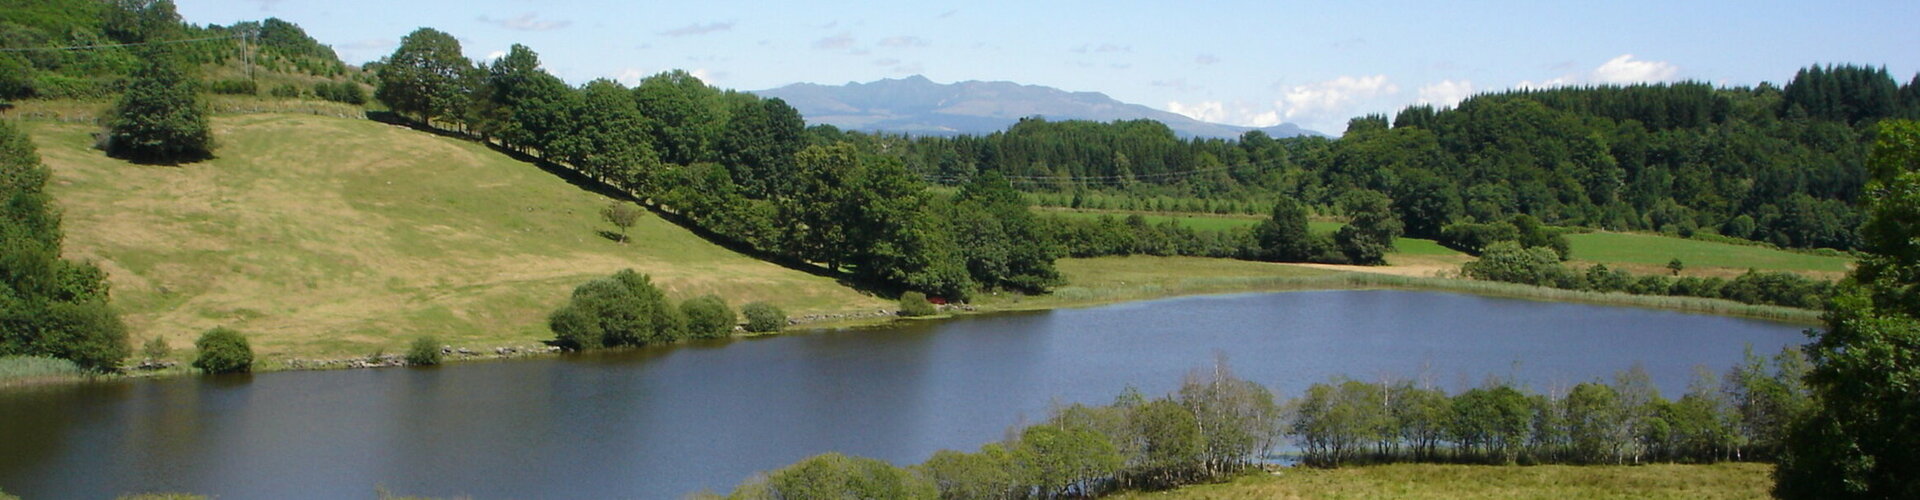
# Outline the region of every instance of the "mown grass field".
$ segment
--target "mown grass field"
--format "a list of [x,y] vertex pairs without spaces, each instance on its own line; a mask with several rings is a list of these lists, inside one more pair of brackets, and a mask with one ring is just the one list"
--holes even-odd
[[[1725,276],[1734,276],[1748,269],[1801,272],[1824,278],[1837,278],[1849,269],[1853,259],[1842,256],[1825,256],[1753,246],[1747,246],[1641,233],[1593,232],[1567,235],[1573,251],[1573,260],[1585,263],[1602,263],[1644,273],[1666,273],[1665,265],[1677,256],[1695,274]],[[1142,213],[1147,222],[1157,224],[1170,221],[1194,230],[1221,230],[1252,227],[1262,220],[1261,216],[1228,215],[1160,214]],[[1432,240],[1401,237],[1397,239],[1395,255],[1402,257],[1439,257],[1441,261],[1468,260],[1469,256],[1442,246]],[[1105,216],[1124,219],[1129,213],[1041,209],[1042,215],[1089,219]],[[1309,221],[1310,231],[1330,234],[1344,225],[1340,221]],[[1408,260],[1426,262],[1434,259],[1417,258]]]
[[677,300],[713,292],[737,307],[749,301],[770,301],[795,314],[872,310],[892,305],[825,278],[785,268],[729,251],[649,214],[632,231],[629,245],[599,235],[611,229],[597,214],[610,200],[480,145],[366,120],[292,114],[249,114],[214,118],[217,159],[180,166],[145,166],[109,159],[90,147],[93,125],[33,120],[23,122],[54,174],[49,188],[64,213],[67,256],[94,261],[109,273],[115,304],[123,311],[136,345],[159,334],[180,353],[203,330],[223,324],[250,334],[256,349],[271,358],[360,356],[379,350],[398,353],[415,335],[437,335],[450,344],[477,347],[533,344],[550,336],[544,318],[578,283],[628,267],[651,275]]
[[1722,500],[1768,498],[1771,464],[1730,463],[1710,465],[1578,466],[1487,466],[1418,464],[1354,467],[1331,469],[1287,468],[1277,475],[1261,474],[1244,476],[1227,483],[1195,486],[1160,492],[1122,494],[1113,498],[1130,500],[1151,499],[1230,500],[1247,499],[1435,499],[1552,500],[1629,499]]
[[[1170,221],[1188,229],[1215,231],[1253,227],[1263,220],[1265,216],[1229,215],[1159,214],[1142,213],[1143,218],[1150,224],[1159,224]],[[1396,239],[1396,253],[1410,255],[1443,256],[1459,256],[1464,254],[1444,247],[1431,240],[1400,237]],[[1037,209],[1042,216],[1057,216],[1079,219],[1094,219],[1104,216],[1120,219],[1128,217],[1130,213],[1114,212],[1080,211],[1053,209]],[[1309,230],[1326,234],[1334,232],[1345,224],[1329,221],[1309,221]]]
[[1716,268],[1737,273],[1749,269],[1810,272],[1838,274],[1848,271],[1852,260],[1848,257],[1815,255],[1754,246],[1745,246],[1647,234],[1602,232],[1566,235],[1573,251],[1571,258],[1578,261],[1657,267],[1663,269],[1673,258],[1678,258],[1690,269]]

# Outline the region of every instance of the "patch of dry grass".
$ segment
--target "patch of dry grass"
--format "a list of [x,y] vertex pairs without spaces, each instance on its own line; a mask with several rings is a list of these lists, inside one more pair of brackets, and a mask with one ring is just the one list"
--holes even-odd
[[891,305],[824,278],[780,267],[729,251],[649,214],[631,230],[632,243],[616,243],[598,234],[610,229],[597,214],[610,200],[479,145],[365,120],[294,114],[251,114],[215,117],[216,159],[182,166],[143,166],[110,159],[91,148],[90,125],[33,120],[24,122],[54,174],[50,189],[64,213],[68,256],[96,262],[109,273],[115,299],[137,339],[160,335],[182,344],[206,329],[222,324],[245,332],[268,358],[355,356],[381,349],[398,353],[407,339],[432,334],[458,346],[528,345],[549,337],[544,318],[578,283],[628,267],[653,276],[673,297],[688,298],[713,292],[737,307],[751,301],[770,301],[795,314],[869,311]]

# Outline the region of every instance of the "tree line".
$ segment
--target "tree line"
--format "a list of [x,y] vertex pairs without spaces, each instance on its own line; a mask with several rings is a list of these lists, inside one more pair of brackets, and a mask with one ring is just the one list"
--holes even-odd
[[1355,118],[1340,139],[1306,137],[1275,139],[1256,131],[1232,140],[1176,137],[1169,128],[1147,120],[1103,123],[1026,119],[1002,132],[982,136],[932,137],[835,132],[867,150],[898,157],[915,173],[942,182],[960,182],[981,172],[997,171],[1031,192],[1100,195],[1075,198],[1246,200],[1286,196],[1315,207],[1335,207],[1346,193],[1368,189],[1388,195],[1409,237],[1436,238],[1449,223],[1500,221],[1524,213],[1549,224],[1680,234],[1710,233],[1790,247],[1852,249],[1859,245],[1852,230],[1862,220],[1855,207],[1865,182],[1864,159],[1875,121],[1920,115],[1920,78],[1900,86],[1881,68],[1841,65],[1804,68],[1784,86],[1722,87],[1693,83],[1518,90],[1473,96],[1450,109],[1412,105],[1389,118],[1382,115]]
[[[188,65],[250,64],[261,73],[338,80],[355,76],[331,48],[316,41],[295,24],[275,18],[235,23],[229,26],[211,25],[201,26],[183,22],[171,0],[44,0],[11,4],[0,12],[0,46],[24,49],[47,49],[0,52],[0,100],[36,98],[97,99],[123,92],[146,63],[145,44],[198,40],[191,43],[169,43],[164,47]],[[86,50],[54,50],[58,48],[126,45],[132,47]],[[244,83],[252,89],[253,80],[233,80]]]
[[895,158],[871,154],[809,132],[798,113],[782,101],[716,89],[679,70],[646,77],[633,89],[605,78],[574,88],[541,69],[537,53],[515,44],[505,56],[480,66],[462,56],[456,38],[426,27],[407,36],[393,54],[372,66],[379,82],[375,96],[401,114],[424,124],[451,129],[570,169],[594,181],[610,186],[709,236],[788,262],[817,267],[883,288],[920,291],[950,300],[964,300],[980,289],[1044,292],[1060,280],[1052,265],[1057,251],[1009,182],[993,176],[977,176],[952,195],[934,193]]
[[1410,381],[1369,382],[1340,377],[1312,385],[1301,396],[1283,401],[1262,385],[1238,378],[1224,363],[1189,374],[1174,393],[1151,398],[1130,387],[1108,405],[1074,404],[1055,408],[1045,421],[1009,431],[1007,438],[970,452],[943,450],[921,463],[899,468],[881,461],[827,453],[747,479],[726,498],[905,498],[978,499],[1091,497],[1131,490],[1157,490],[1219,480],[1281,456],[1315,467],[1395,462],[1616,464],[1660,462],[1706,463],[1734,460],[1771,460],[1780,454],[1791,424],[1811,409],[1811,395],[1801,378],[1809,370],[1806,359],[1791,347],[1770,358],[1751,352],[1721,378],[1702,368],[1683,397],[1666,400],[1639,366],[1620,373],[1611,382],[1591,381],[1549,394],[1536,393],[1499,378],[1454,394]]

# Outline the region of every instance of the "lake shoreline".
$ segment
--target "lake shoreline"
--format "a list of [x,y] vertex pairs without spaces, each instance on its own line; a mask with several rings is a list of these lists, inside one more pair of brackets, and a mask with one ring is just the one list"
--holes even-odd
[[[1822,311],[1738,303],[1728,300],[1573,291],[1534,286],[1453,278],[1400,276],[1365,272],[1341,272],[1327,275],[1296,277],[1193,278],[1172,287],[1152,284],[1129,287],[1061,287],[1046,295],[993,294],[965,306],[941,306],[939,315],[924,317],[863,314],[792,320],[785,331],[768,333],[735,333],[734,339],[883,327],[906,321],[939,321],[977,316],[1103,306],[1195,296],[1312,291],[1368,290],[1426,291],[1552,302],[1639,308],[1764,320],[1818,327]],[[394,359],[359,357],[312,359],[302,358],[262,359],[253,372],[318,371],[407,367]],[[545,346],[510,345],[477,347],[453,346],[442,365],[558,357],[565,353]],[[154,379],[201,375],[183,363],[157,370],[128,370],[123,373],[22,384],[0,383],[0,391],[36,387],[136,379]]]

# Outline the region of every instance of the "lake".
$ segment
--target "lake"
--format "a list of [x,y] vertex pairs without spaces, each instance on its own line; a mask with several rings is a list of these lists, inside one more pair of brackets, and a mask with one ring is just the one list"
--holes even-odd
[[1224,355],[1239,375],[1291,397],[1334,374],[1363,379],[1414,378],[1459,391],[1491,377],[1511,378],[1541,391],[1561,389],[1643,364],[1665,396],[1679,397],[1697,364],[1722,373],[1739,359],[1746,344],[1765,355],[1807,341],[1799,325],[1652,310],[1405,291],[1320,291],[1179,298],[1102,307],[907,323],[880,328],[796,334],[534,360],[485,362],[426,369],[401,368],[143,380],[0,391],[0,489],[29,498],[101,498],[132,492],[183,491],[229,498],[366,498],[380,486],[397,494],[486,498],[674,498],[703,489],[724,493],[752,474],[830,450],[912,464],[943,448],[969,450],[1002,437],[1008,427],[1043,419],[1052,404],[1108,402],[1130,384],[1153,396],[1175,389],[1181,376]]

